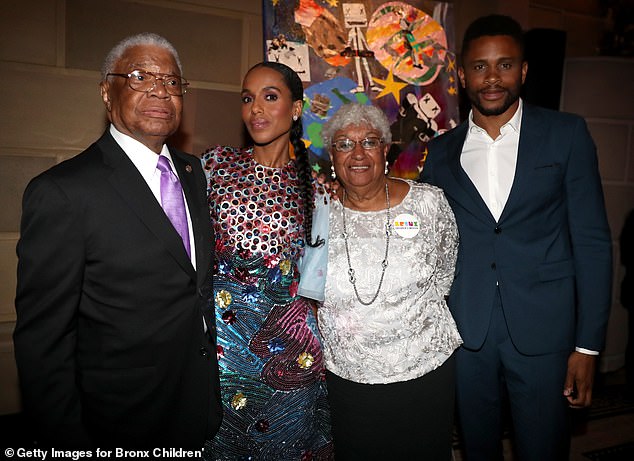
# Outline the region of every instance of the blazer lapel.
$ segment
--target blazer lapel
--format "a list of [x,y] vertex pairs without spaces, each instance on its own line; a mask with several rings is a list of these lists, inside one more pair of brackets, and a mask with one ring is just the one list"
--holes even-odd
[[531,186],[529,173],[533,170],[539,159],[540,152],[543,150],[539,147],[542,142],[544,130],[543,124],[544,122],[537,112],[533,110],[531,106],[524,103],[521,126],[517,160],[514,178],[507,202],[500,217],[500,222],[507,218],[509,214],[521,204],[522,200],[527,196],[526,192]]
[[467,174],[462,167],[460,159],[469,124],[466,122],[459,126],[451,139],[447,144],[448,148],[448,166],[458,187],[454,188],[447,187],[446,192],[452,194],[454,199],[475,216],[484,221],[495,221],[490,211],[480,195],[477,189]]
[[170,149],[171,154],[186,198],[192,224],[196,253],[196,261],[199,287],[205,283],[208,276],[207,270],[210,266],[212,249],[212,233],[209,216],[209,211],[203,191],[204,184],[200,182],[203,178],[197,177],[198,165],[192,165],[189,158],[176,150]]
[[125,153],[110,134],[106,133],[97,143],[103,152],[105,163],[111,167],[112,171],[107,179],[122,198],[146,226],[158,239],[164,243],[167,250],[181,267],[189,274],[192,279],[196,280],[196,273],[187,254],[179,235],[172,225],[141,175]]
[[187,156],[180,152],[170,149],[173,161],[181,182],[190,214],[193,230],[196,253],[197,279],[197,286],[201,295],[206,294],[208,303],[201,309],[209,333],[215,338],[215,322],[213,306],[213,301],[208,301],[212,297],[211,284],[212,277],[211,264],[213,241],[213,234],[205,190],[205,177],[199,161],[195,164],[191,164],[191,156]]

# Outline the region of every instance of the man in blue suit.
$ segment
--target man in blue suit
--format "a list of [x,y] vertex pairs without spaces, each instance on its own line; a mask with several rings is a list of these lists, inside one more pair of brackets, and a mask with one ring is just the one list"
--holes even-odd
[[502,460],[502,401],[508,396],[514,429],[515,447],[519,460],[567,460],[569,447],[568,408],[589,406],[598,352],[603,348],[610,305],[611,277],[611,239],[607,221],[594,144],[582,118],[526,105],[519,97],[528,67],[523,58],[522,29],[516,21],[506,16],[492,15],[475,20],[463,36],[462,64],[457,72],[472,106],[468,121],[430,143],[422,180],[442,187],[454,211],[461,237],[456,275],[448,301],[464,342],[457,354],[457,402],[467,460]]

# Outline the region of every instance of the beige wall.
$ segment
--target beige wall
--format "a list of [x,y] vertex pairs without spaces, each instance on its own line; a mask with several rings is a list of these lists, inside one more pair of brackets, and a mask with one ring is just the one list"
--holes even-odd
[[[262,0],[3,0],[0,18],[0,72],[3,76],[0,94],[3,109],[0,121],[0,293],[0,415],[20,410],[11,336],[15,319],[14,307],[16,258],[15,245],[18,239],[21,195],[29,179],[52,165],[81,151],[100,135],[107,123],[98,89],[100,60],[113,44],[126,35],[150,30],[166,36],[180,52],[185,76],[193,83],[185,98],[183,125],[173,142],[184,149],[197,154],[211,144],[241,145],[243,132],[239,114],[239,87],[241,78],[248,67],[262,59]],[[546,27],[567,30],[567,57],[595,56],[597,38],[603,26],[596,0],[556,0],[536,2],[525,0],[455,0],[457,40],[461,40],[465,26],[477,16],[497,12],[514,15],[525,28]],[[624,146],[625,136],[620,121],[595,134],[606,143],[600,150],[612,227],[617,230],[623,221],[619,210],[626,208],[623,197],[628,197],[628,206],[634,205],[631,183],[634,173],[631,145]],[[617,341],[610,342],[611,347],[621,350],[623,333],[616,326]],[[628,170],[628,179],[615,180],[613,176]],[[627,125],[627,141],[632,139],[631,125]],[[627,168],[622,168],[625,155]]]

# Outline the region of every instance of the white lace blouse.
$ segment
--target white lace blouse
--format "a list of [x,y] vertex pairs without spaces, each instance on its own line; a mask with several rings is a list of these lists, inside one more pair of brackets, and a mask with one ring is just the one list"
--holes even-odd
[[[389,247],[388,265],[378,297],[371,305],[365,306],[358,301],[348,276],[348,263],[342,233],[342,207],[339,201],[331,201],[327,276],[324,303],[318,310],[319,326],[322,336],[326,368],[338,376],[360,383],[390,383],[418,378],[440,366],[462,342],[444,298],[448,294],[453,279],[458,240],[458,234],[453,214],[442,191],[434,186],[407,181],[411,188],[403,201],[391,209],[391,233]],[[361,299],[367,302],[375,295],[380,279],[386,243],[385,231],[386,211],[359,212],[345,208],[351,266],[355,271],[357,288]]]

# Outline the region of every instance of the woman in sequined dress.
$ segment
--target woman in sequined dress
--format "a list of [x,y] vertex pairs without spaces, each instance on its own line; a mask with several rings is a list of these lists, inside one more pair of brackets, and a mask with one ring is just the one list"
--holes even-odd
[[[292,69],[282,64],[263,62],[249,70],[243,81],[242,100],[242,118],[254,143],[250,148],[215,147],[204,153],[202,160],[208,180],[209,204],[216,237],[215,260],[213,281],[221,389],[224,417],[219,433],[205,445],[205,459],[230,460],[313,460],[332,459],[329,413],[325,388],[323,359],[314,313],[309,304],[297,295],[299,276],[297,264],[305,246],[320,244],[318,236],[311,235],[313,196],[310,167],[306,149],[301,140],[302,82]],[[289,141],[293,146],[295,160],[291,159]]]
[[[305,284],[311,282],[313,295],[323,302],[318,309],[319,327],[322,335],[335,448],[338,460],[450,460],[451,456],[454,386],[454,351],[462,341],[444,298],[448,294],[454,275],[458,238],[454,216],[442,191],[434,186],[387,177],[386,155],[391,143],[390,123],[380,109],[375,106],[346,104],[323,126],[322,137],[330,152],[334,173],[340,184],[336,199],[330,202],[327,231],[319,231],[328,242],[324,247],[310,251],[305,260],[318,253],[328,256],[320,258],[328,265],[313,272],[305,270],[301,293],[305,294]],[[315,285],[320,273],[325,273],[320,291]],[[313,232],[320,228],[322,220],[315,217]]]

